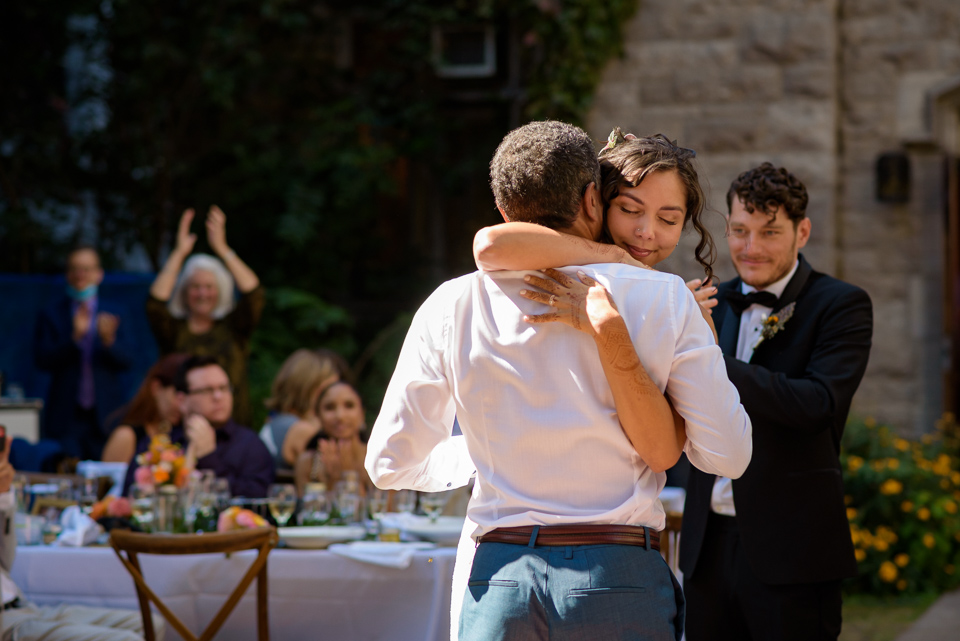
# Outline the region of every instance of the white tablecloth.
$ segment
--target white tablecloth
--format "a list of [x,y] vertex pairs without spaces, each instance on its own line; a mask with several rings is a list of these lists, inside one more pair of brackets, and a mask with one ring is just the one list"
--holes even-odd
[[[322,551],[275,549],[269,557],[269,616],[272,641],[319,639],[329,641],[447,641],[449,637],[449,607],[455,548],[439,548],[416,553],[409,569],[395,569],[366,564]],[[11,576],[28,598],[40,605],[71,603],[137,609],[137,603],[133,582],[111,548],[81,548],[19,547]],[[183,621],[188,628],[199,633],[202,624],[209,622],[257,554],[250,551],[230,555],[158,556],[140,555],[141,566],[148,584]],[[222,641],[243,641],[256,639],[255,587],[253,583],[216,638]],[[181,639],[168,625],[166,641]]]

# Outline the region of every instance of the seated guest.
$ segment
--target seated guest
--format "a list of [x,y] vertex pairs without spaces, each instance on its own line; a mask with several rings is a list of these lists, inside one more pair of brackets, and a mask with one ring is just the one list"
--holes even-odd
[[[59,641],[143,641],[142,619],[139,611],[74,605],[37,606],[27,601],[9,574],[17,550],[15,529],[12,522],[16,508],[16,500],[11,486],[15,471],[8,459],[9,447],[4,446],[0,451],[0,547],[0,600],[2,607],[0,614],[0,635],[4,639]],[[163,638],[163,621],[158,617],[154,617],[154,627],[158,638]]]
[[[231,418],[233,407],[232,385],[225,371],[212,356],[190,356],[180,367],[175,378],[177,397],[183,419],[181,424],[173,427],[170,433],[171,442],[186,445],[188,460],[196,460],[196,469],[212,471],[216,477],[228,479],[231,495],[252,498],[264,498],[274,478],[273,462],[268,450],[253,431],[234,422]],[[133,482],[136,466],[130,465],[125,485],[125,492]],[[136,455],[149,449],[149,439],[138,442]]]
[[102,460],[106,462],[130,463],[137,448],[137,443],[144,439],[148,442],[156,435],[169,433],[173,425],[181,421],[180,408],[177,398],[174,380],[178,368],[189,356],[184,354],[172,354],[164,357],[154,364],[148,372],[136,395],[128,405],[122,423],[113,430],[103,452]]
[[315,408],[320,392],[332,383],[342,379],[347,375],[349,369],[343,358],[330,350],[322,349],[314,351],[299,349],[286,359],[273,381],[271,396],[266,402],[267,407],[272,413],[268,421],[260,431],[260,438],[274,456],[275,466],[279,469],[292,469],[298,457],[304,450],[309,440],[320,431],[320,423]]
[[369,486],[369,478],[363,465],[366,454],[366,432],[364,411],[360,395],[351,384],[344,381],[337,381],[322,391],[318,399],[316,412],[322,428],[308,443],[305,450],[297,459],[295,470],[295,479],[298,489],[302,489],[309,482],[324,482],[331,490],[342,478],[345,470],[354,470],[362,481],[361,488]]

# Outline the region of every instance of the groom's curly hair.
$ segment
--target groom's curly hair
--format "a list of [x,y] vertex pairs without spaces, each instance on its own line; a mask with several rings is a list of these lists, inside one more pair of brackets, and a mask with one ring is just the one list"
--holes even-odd
[[590,182],[600,185],[600,170],[594,144],[585,131],[573,125],[556,121],[540,121],[529,123],[510,132],[499,145],[490,164],[490,182],[497,204],[509,220],[535,223],[554,229],[564,229],[572,225],[578,216],[583,195]]
[[774,216],[782,204],[786,214],[795,226],[806,217],[806,209],[809,199],[807,189],[798,178],[783,167],[778,168],[769,162],[764,162],[759,166],[740,174],[732,183],[727,194],[728,211],[731,211],[734,196],[742,201],[747,212],[752,213],[757,209],[769,215]]

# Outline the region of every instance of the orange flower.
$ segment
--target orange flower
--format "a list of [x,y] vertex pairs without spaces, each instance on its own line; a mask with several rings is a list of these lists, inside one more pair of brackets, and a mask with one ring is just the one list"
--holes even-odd
[[167,482],[170,478],[170,473],[163,469],[158,467],[153,470],[153,474],[155,482],[161,484]]
[[931,549],[935,546],[936,542],[934,535],[928,532],[929,533],[925,533],[922,539],[923,543],[927,548]]
[[884,561],[881,565],[878,571],[878,574],[881,580],[888,583],[892,583],[898,577],[898,569],[891,561]]
[[887,479],[880,487],[880,492],[885,495],[891,495],[898,494],[902,491],[903,487],[902,483],[895,479]]

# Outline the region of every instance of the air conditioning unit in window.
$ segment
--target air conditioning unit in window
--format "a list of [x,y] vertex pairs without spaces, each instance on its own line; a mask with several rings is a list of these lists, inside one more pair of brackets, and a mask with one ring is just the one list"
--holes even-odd
[[496,50],[495,31],[492,25],[446,25],[433,27],[432,42],[434,65],[438,76],[449,78],[471,78],[490,77],[496,74]]

